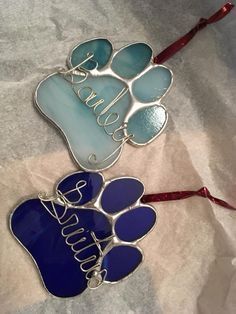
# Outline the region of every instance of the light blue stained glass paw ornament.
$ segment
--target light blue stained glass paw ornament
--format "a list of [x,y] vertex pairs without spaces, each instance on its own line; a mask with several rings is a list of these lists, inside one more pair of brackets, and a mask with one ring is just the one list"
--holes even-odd
[[96,288],[105,283],[115,283],[129,276],[136,270],[143,260],[142,252],[137,243],[152,229],[156,221],[156,213],[153,207],[141,203],[140,199],[144,192],[144,185],[138,180],[131,177],[121,177],[105,182],[103,177],[100,173],[88,172],[75,172],[61,180],[56,186],[55,195],[50,197],[41,194],[36,198],[28,199],[20,204],[12,213],[10,219],[10,227],[14,236],[30,254],[38,268],[45,287],[51,294],[60,297],[70,297],[78,295],[88,288]]
[[126,142],[139,146],[145,145],[151,142],[161,133],[165,126],[168,118],[166,110],[161,101],[170,88],[173,80],[172,72],[164,66],[152,63],[153,53],[149,45],[142,43],[135,43],[126,46],[117,51],[113,49],[112,44],[107,39],[99,38],[82,43],[75,47],[68,56],[68,69],[61,69],[50,75],[38,85],[35,95],[35,102],[40,111],[60,129],[64,135],[74,158],[83,170],[99,171],[107,168],[114,164],[120,156],[123,146]]

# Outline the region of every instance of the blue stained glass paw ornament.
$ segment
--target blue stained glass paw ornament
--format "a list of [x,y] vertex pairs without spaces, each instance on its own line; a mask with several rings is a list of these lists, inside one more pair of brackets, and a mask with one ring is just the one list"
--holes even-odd
[[172,72],[164,66],[153,63],[153,53],[151,47],[145,43],[134,43],[126,46],[117,51],[113,49],[112,45],[108,39],[98,38],[81,43],[70,52],[68,59],[68,68],[59,70],[51,74],[38,84],[35,95],[35,102],[40,112],[56,125],[63,133],[74,158],[81,168],[88,171],[99,171],[109,168],[117,161],[126,142],[138,146],[143,146],[153,141],[163,130],[166,124],[168,116],[165,108],[161,103],[163,98],[171,87],[173,79]]
[[131,177],[119,177],[106,182],[101,173],[81,172],[75,172],[62,179],[57,185],[53,197],[41,193],[35,198],[24,200],[12,213],[10,219],[10,227],[14,236],[28,252],[36,263],[44,285],[48,292],[57,297],[72,297],[80,294],[87,288],[96,288],[104,283],[116,283],[131,275],[139,266],[144,258],[138,243],[153,227],[156,221],[156,213],[153,207],[141,203],[140,199],[144,192],[144,186],[139,180]]

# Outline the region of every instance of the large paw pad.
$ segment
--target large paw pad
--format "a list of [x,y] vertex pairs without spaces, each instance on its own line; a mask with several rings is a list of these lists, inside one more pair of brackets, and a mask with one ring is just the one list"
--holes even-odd
[[82,43],[74,48],[69,55],[68,60],[69,70],[62,70],[49,76],[40,83],[36,91],[35,99],[40,110],[61,129],[67,140],[74,157],[81,167],[85,169],[96,170],[104,169],[112,165],[118,158],[125,142],[140,146],[150,143],[163,131],[167,121],[167,113],[164,107],[160,102],[169,89],[172,83],[172,72],[167,68],[161,65],[155,65],[152,61],[153,55],[151,47],[144,43],[136,43],[126,46],[115,52],[111,43],[106,39],[95,39]]
[[26,200],[17,207],[11,216],[10,226],[14,235],[30,254],[38,267],[45,287],[51,294],[61,297],[70,297],[80,294],[88,287],[96,287],[103,283],[113,283],[124,279],[137,269],[143,259],[142,251],[137,245],[138,241],[144,237],[153,227],[156,221],[156,212],[151,206],[141,204],[140,199],[144,192],[144,188],[141,182],[134,178],[117,178],[105,183],[102,174],[96,173],[76,172],[66,177],[56,186],[55,197],[48,197],[41,195],[37,198]]

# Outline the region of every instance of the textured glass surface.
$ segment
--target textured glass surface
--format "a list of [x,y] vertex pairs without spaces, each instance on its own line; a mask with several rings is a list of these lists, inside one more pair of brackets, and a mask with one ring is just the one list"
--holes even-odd
[[166,68],[161,66],[156,66],[158,67],[153,68],[147,72],[133,83],[132,89],[134,94],[138,101],[146,103],[148,102],[152,102],[160,98],[165,94],[169,87],[171,83],[172,79],[172,75],[169,69]]
[[147,44],[141,43],[136,43],[123,48],[116,54],[112,62],[112,63],[111,67],[114,72],[123,78],[128,79],[135,77],[138,74],[148,65],[152,56],[152,50]]
[[105,189],[102,195],[101,201],[102,207],[107,213],[115,213],[131,205],[135,202],[142,196],[144,189],[143,184],[139,181],[133,178],[121,178],[111,182]]
[[106,281],[115,282],[125,277],[135,270],[138,267],[142,260],[142,253],[135,247],[128,246],[122,245],[124,246],[117,246],[112,249],[104,258],[102,266],[107,269],[107,272]]
[[[84,228],[84,232],[75,235],[69,238],[70,243],[74,243],[83,237],[86,237],[86,241],[78,244],[74,247],[78,250],[93,242],[90,232],[93,231],[98,238],[105,238],[111,234],[111,227],[106,217],[100,213],[89,209],[84,210],[71,208],[67,210],[66,214],[63,219],[64,222],[69,219],[69,221],[61,226],[55,218],[49,213],[38,199],[31,199],[21,204],[15,211],[12,217],[11,224],[12,230],[14,234],[32,256],[36,262],[47,290],[54,295],[61,297],[70,297],[82,293],[87,287],[87,281],[85,277],[86,273],[80,269],[80,263],[74,257],[74,253],[69,245],[66,244],[65,239],[61,233],[62,226],[67,226],[66,234],[72,233],[82,227]],[[100,250],[94,245],[87,248],[77,256],[80,259],[84,259],[95,254],[98,258]],[[76,214],[80,222],[76,225],[69,227],[69,225],[75,223],[75,216],[71,216]],[[56,205],[56,209],[59,214],[62,210],[62,206]],[[44,202],[45,206],[51,207],[51,202]],[[88,263],[86,267],[92,266]]]
[[[84,83],[75,86],[77,92],[78,88],[90,86],[97,93],[98,97],[93,103],[99,99],[104,99],[104,103],[97,108],[96,113],[78,98],[70,83],[65,80],[61,75],[56,74],[51,76],[46,80],[42,82],[38,90],[37,97],[37,101],[40,108],[46,116],[56,123],[63,131],[66,136],[75,157],[79,162],[83,168],[90,169],[101,169],[108,166],[115,160],[119,154],[120,150],[114,153],[109,160],[103,162],[104,159],[115,151],[120,146],[120,142],[114,141],[111,136],[105,133],[104,128],[98,125],[96,115],[104,109],[119,93],[126,85],[115,78],[108,76],[98,77],[100,78],[92,77],[88,78]],[[113,124],[108,127],[108,131],[112,132],[122,124],[125,116],[130,106],[130,96],[127,92],[116,104],[116,105],[103,115],[100,121],[104,121],[108,114],[113,113],[119,115],[119,119]],[[98,164],[93,164],[89,162],[89,156],[95,153]]]
[[61,181],[57,186],[57,190],[59,194],[63,194],[69,202],[75,205],[82,205],[95,198],[100,190],[102,186],[103,182],[103,177],[99,173],[79,172],[68,176]]
[[127,130],[129,134],[133,134],[134,136],[132,139],[132,141],[138,144],[144,144],[154,139],[157,134],[162,130],[165,124],[167,119],[167,115],[166,111],[163,107],[159,106],[150,106],[139,110],[135,113],[132,116],[129,120]]
[[[118,50],[112,59],[113,48],[110,42],[105,39],[94,39],[77,46],[71,53],[70,58],[73,67],[87,59],[89,55],[94,54],[91,60],[85,62],[81,67],[86,69],[86,76],[78,75],[79,71],[65,75],[54,73],[39,84],[36,96],[37,104],[42,113],[61,129],[66,138],[70,149],[79,166],[86,170],[102,170],[111,166],[119,157],[123,144],[131,138],[133,143],[140,144],[147,144],[165,127],[166,117],[165,113],[159,109],[133,111],[133,116],[129,114],[130,109],[139,109],[139,102],[148,103],[158,99],[165,94],[172,81],[172,74],[167,68],[160,66],[151,66],[152,50],[146,43],[135,43]],[[132,93],[137,100],[134,108],[130,88],[132,88]],[[142,75],[142,71],[148,67],[152,68]],[[98,65],[98,71],[89,71],[96,67],[96,61]],[[125,79],[134,80],[128,84]],[[128,122],[129,130],[125,130]],[[119,79],[112,74],[119,75]]]
[[[54,201],[35,199],[30,199],[20,204],[12,214],[10,223],[13,234],[32,256],[38,267],[45,286],[51,294],[61,297],[70,297],[81,293],[87,288],[88,280],[85,275],[92,274],[93,267],[100,261],[101,271],[105,279],[113,282],[122,279],[134,271],[142,261],[142,254],[139,249],[130,242],[137,241],[148,233],[154,225],[156,218],[155,212],[150,206],[140,204],[139,207],[134,207],[143,193],[144,188],[141,182],[134,178],[118,178],[109,183],[102,192],[101,201],[102,208],[97,204],[96,199],[103,183],[102,175],[98,173],[80,172],[75,172],[62,179],[55,188],[60,198],[60,204]],[[117,220],[113,220],[111,216],[105,215],[100,209],[112,214],[119,212],[121,214]],[[126,241],[125,245],[117,242],[120,240]],[[92,209],[94,201],[97,207]],[[123,209],[129,210],[122,214]],[[72,204],[78,206],[73,209]],[[82,209],[79,205],[86,206]],[[65,203],[61,203],[63,199]]]
[[[91,40],[81,44],[74,49],[71,58],[72,67],[74,67],[84,61],[88,56],[88,54],[94,54],[94,57],[92,59],[96,60],[98,64],[98,69],[99,69],[105,66],[109,60],[112,52],[112,46],[110,42],[106,39],[97,39]],[[82,65],[84,68],[89,70],[93,69],[96,65],[95,61],[90,60],[88,61]]]
[[141,238],[149,232],[150,230],[154,225],[156,221],[156,214],[154,210],[150,207],[148,206],[142,206],[133,209],[127,212],[120,216],[116,222],[115,229],[116,234],[121,240],[129,242],[135,241]]

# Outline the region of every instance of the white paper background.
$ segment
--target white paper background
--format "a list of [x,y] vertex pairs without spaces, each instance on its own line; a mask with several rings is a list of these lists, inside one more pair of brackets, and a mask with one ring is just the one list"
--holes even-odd
[[[197,197],[175,202],[156,204],[159,220],[155,229],[142,243],[146,257],[144,264],[130,279],[112,287],[104,286],[95,291],[87,291],[82,295],[70,300],[61,300],[50,297],[44,290],[34,265],[27,253],[19,246],[10,234],[8,227],[8,215],[21,198],[42,191],[51,191],[55,181],[76,168],[58,131],[40,116],[32,105],[32,94],[38,82],[55,68],[64,65],[69,49],[79,42],[90,38],[102,36],[109,38],[117,48],[133,41],[145,41],[153,46],[155,52],[160,51],[190,29],[200,18],[209,16],[222,5],[221,1],[189,0],[132,0],[70,0],[38,1],[34,0],[0,1],[0,128],[1,160],[0,175],[1,179],[0,240],[0,295],[1,313],[151,313],[178,314],[236,314],[236,213],[228,211]],[[197,35],[187,47],[166,63],[174,72],[174,86],[165,101],[170,117],[167,129],[160,138],[145,148],[137,149],[127,145],[118,163],[104,174],[108,178],[121,175],[136,176],[144,181],[147,193],[200,188],[205,184],[213,194],[236,205],[236,165],[235,161],[236,137],[236,66],[236,9],[230,15],[217,24],[212,25]]]

